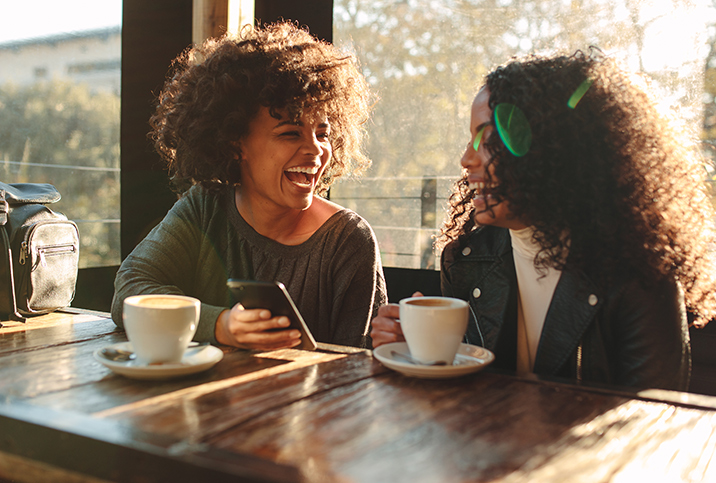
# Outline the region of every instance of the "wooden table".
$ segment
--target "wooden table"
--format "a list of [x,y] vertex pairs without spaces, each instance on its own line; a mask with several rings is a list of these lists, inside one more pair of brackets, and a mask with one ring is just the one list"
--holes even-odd
[[332,347],[336,352],[286,350],[257,353],[226,349],[224,359],[208,372],[172,381],[138,381],[115,375],[91,357],[95,349],[127,339],[104,313],[78,311],[34,318],[25,323],[7,323],[0,331],[0,478],[12,481],[177,481],[462,482],[466,481],[545,482],[661,481],[716,481],[716,398],[664,391],[646,391],[638,395],[510,376],[486,371],[452,380],[423,380],[404,377],[383,367],[369,352]]

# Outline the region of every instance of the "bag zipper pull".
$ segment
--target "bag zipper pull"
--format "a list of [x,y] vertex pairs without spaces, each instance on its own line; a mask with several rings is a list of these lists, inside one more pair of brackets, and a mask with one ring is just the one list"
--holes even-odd
[[25,241],[21,242],[21,246],[19,258],[19,264],[24,265],[28,254],[27,251],[28,243]]

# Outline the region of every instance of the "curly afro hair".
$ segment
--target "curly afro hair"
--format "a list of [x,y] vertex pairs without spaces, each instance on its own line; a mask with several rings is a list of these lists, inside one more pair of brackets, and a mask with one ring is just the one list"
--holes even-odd
[[[704,161],[696,146],[676,121],[660,109],[646,78],[628,73],[596,49],[587,53],[579,51],[572,55],[540,56],[534,55],[509,61],[487,75],[485,85],[490,94],[489,105],[492,110],[502,102],[518,106],[526,115],[532,130],[532,144],[524,157],[513,156],[496,134],[485,142],[494,168],[494,179],[486,181],[486,192],[498,201],[507,200],[512,213],[535,228],[534,240],[542,247],[535,266],[582,270],[605,285],[621,273],[636,276],[645,284],[668,277],[675,278],[683,287],[687,306],[696,316],[697,326],[716,316],[716,285],[712,263],[714,212],[705,182]],[[475,226],[471,192],[464,176],[454,187],[447,220],[436,245],[440,248],[456,238],[459,244]],[[569,98],[587,78],[592,84],[574,109],[567,106]]]
[[279,111],[296,121],[303,116],[326,115],[331,125],[332,158],[317,186],[317,192],[323,195],[336,178],[365,169],[370,163],[363,151],[364,124],[368,118],[370,95],[364,77],[358,72],[356,57],[340,51],[331,44],[319,40],[292,23],[282,22],[259,28],[245,28],[237,38],[229,35],[209,40],[182,53],[174,60],[170,74],[158,99],[158,106],[150,121],[152,129],[150,136],[158,152],[166,162],[171,177],[178,184],[199,184],[210,190],[229,185],[239,185],[241,180],[238,141],[248,134],[249,126],[261,107],[267,107],[273,117],[280,118]]

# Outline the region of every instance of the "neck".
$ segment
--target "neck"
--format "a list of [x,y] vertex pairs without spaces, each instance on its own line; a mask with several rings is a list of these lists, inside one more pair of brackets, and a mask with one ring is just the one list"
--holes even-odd
[[235,204],[240,214],[249,225],[260,234],[266,237],[284,244],[286,240],[294,238],[302,225],[302,221],[306,216],[310,208],[303,210],[293,209],[257,202],[246,196],[242,196],[241,189],[237,187],[235,191]]
[[242,195],[241,190],[237,187],[235,191],[235,204],[243,219],[259,234],[284,245],[298,245],[307,240],[321,225],[323,221],[317,219],[320,203],[319,198],[314,198],[310,206],[304,210],[281,207],[267,203],[261,203]]

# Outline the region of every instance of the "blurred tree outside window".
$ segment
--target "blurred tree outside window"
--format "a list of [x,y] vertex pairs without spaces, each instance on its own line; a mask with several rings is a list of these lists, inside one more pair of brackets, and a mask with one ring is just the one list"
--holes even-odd
[[367,151],[374,164],[362,179],[340,180],[331,188],[331,199],[360,213],[371,223],[378,237],[384,266],[437,269],[438,254],[432,251],[432,238],[443,221],[450,186],[460,175],[459,159],[469,139],[469,107],[486,73],[515,55],[560,51],[571,53],[594,46],[652,78],[670,109],[676,110],[696,138],[700,138],[708,156],[716,142],[716,1],[710,0],[378,0],[334,0],[334,43],[357,53],[362,69],[379,98],[368,126]]
[[62,200],[49,206],[77,223],[80,231],[80,267],[114,266],[120,264],[120,76],[121,54],[121,0],[105,0],[101,2],[26,0],[22,2],[4,2],[0,8],[0,113],[0,181],[8,183],[51,183],[61,192]]

